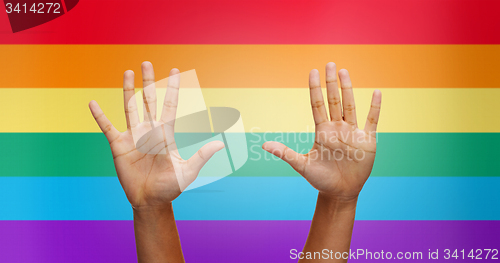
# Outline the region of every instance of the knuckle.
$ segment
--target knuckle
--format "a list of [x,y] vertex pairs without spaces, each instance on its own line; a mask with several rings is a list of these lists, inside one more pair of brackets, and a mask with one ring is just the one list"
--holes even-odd
[[169,108],[176,108],[178,105],[175,103],[171,101],[165,101],[164,103],[164,107]]
[[324,101],[320,101],[322,100],[318,101],[314,101],[312,104],[313,109],[314,108],[318,108],[324,106]]
[[102,118],[103,116],[104,118],[104,113],[100,113],[97,115],[95,115],[95,119],[98,120]]
[[354,111],[355,109],[355,105],[347,104],[348,105],[344,105],[344,111]]
[[356,122],[352,121],[346,121],[348,124],[352,126],[356,126],[357,125]]
[[170,120],[172,121],[167,121],[163,124],[166,126],[173,128],[175,125],[175,120]]
[[338,83],[337,78],[327,78],[326,81],[327,84],[333,83],[336,84]]
[[137,111],[137,106],[135,105],[128,105],[125,110],[127,114],[128,113],[131,113]]
[[113,126],[110,124],[106,125],[103,129],[103,133],[105,133],[105,134],[110,132]]
[[328,103],[331,105],[335,106],[339,104],[340,104],[340,98],[336,97],[332,97],[328,99]]
[[199,149],[197,152],[197,153],[202,160],[205,160],[205,157],[203,152],[202,149]]
[[156,101],[156,96],[154,95],[148,95],[144,96],[144,101],[147,103],[155,103]]
[[122,140],[120,136],[117,136],[117,137],[109,141],[109,143],[110,145],[115,143],[119,143],[123,141]]
[[324,120],[326,121],[322,121],[315,124],[318,125],[320,125],[324,123],[327,123],[328,121],[329,120]]
[[123,90],[126,91],[134,91],[135,90],[133,86],[124,86]]
[[378,124],[378,120],[373,117],[369,117],[368,119],[368,123],[369,122],[376,125]]

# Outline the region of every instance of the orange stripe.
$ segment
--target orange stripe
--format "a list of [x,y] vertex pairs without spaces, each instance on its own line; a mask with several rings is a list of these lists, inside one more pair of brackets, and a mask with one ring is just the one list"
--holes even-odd
[[166,77],[171,68],[176,67],[182,71],[196,69],[201,86],[217,88],[254,87],[307,87],[309,70],[317,67],[322,73],[326,62],[335,61],[339,68],[347,68],[351,73],[355,87],[372,88],[377,87],[422,88],[500,87],[500,45],[0,45],[1,60],[0,71],[3,77],[0,87],[97,87],[121,87],[123,71],[133,69],[137,75],[136,84],[140,88],[140,62],[147,60],[152,61],[155,67],[157,80]]

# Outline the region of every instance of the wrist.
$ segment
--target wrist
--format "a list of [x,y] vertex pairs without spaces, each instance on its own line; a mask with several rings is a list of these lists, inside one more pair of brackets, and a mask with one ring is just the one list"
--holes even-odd
[[173,215],[173,207],[171,202],[168,203],[163,205],[158,205],[144,206],[136,207],[132,206],[133,209],[134,219],[139,221],[144,220],[152,221],[153,220],[168,217]]
[[358,196],[345,196],[331,195],[326,193],[320,192],[319,191],[318,198],[318,204],[320,204],[328,208],[328,210],[335,212],[355,212],[357,205]]

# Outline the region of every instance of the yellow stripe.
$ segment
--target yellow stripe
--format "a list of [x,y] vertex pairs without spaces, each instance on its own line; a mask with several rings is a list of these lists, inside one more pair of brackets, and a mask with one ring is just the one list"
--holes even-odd
[[[463,88],[458,89],[448,88],[436,89],[432,88],[418,89],[382,88],[382,107],[379,128],[379,132],[500,132],[500,123],[497,118],[500,111],[500,89],[482,88],[467,89]],[[122,90],[109,88],[93,89],[76,89],[64,88],[50,89],[44,88],[24,89],[0,88],[0,110],[3,114],[0,132],[100,132],[88,109],[88,102],[93,99],[98,102],[107,116],[119,130],[126,130],[123,108]],[[286,88],[245,88],[231,89],[223,88],[213,89],[202,89],[207,105],[233,107],[241,112],[246,132],[286,131],[302,132],[313,131],[313,120],[311,114],[308,89]],[[354,89],[359,126],[363,128],[370,103],[372,89]]]
[[196,69],[202,88],[238,88],[261,87],[290,88],[307,87],[308,72],[315,68],[320,69],[322,80],[326,62],[333,61],[341,68],[349,69],[355,87],[372,88],[453,88],[500,87],[500,45],[0,45],[2,79],[0,87],[40,88],[44,87],[49,88],[60,87],[64,88],[121,87],[121,78],[125,70],[130,69],[136,71],[136,87],[141,87],[140,63],[145,60],[150,60],[154,66],[157,79],[166,78],[171,68],[176,67],[183,71]]

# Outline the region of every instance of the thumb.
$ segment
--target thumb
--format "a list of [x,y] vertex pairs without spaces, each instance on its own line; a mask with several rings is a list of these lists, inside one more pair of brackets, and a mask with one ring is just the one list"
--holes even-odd
[[273,141],[269,141],[264,143],[262,147],[265,150],[278,157],[286,162],[294,169],[301,174],[303,173],[305,167],[306,161],[306,157],[303,155],[296,152],[285,145],[281,143]]
[[94,118],[101,130],[104,134],[110,143],[116,139],[120,136],[120,132],[116,129],[105,115],[100,107],[96,101],[93,100],[89,103],[89,107]]
[[224,143],[220,141],[213,141],[206,144],[198,150],[198,152],[194,154],[191,158],[188,159],[187,163],[189,168],[197,175],[202,168],[215,153],[225,147]]

